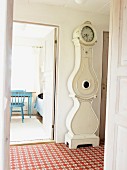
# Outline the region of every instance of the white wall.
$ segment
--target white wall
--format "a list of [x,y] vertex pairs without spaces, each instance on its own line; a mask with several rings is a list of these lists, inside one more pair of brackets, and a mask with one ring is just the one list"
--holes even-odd
[[[43,48],[35,48],[38,47],[43,47],[43,45],[44,43],[42,38],[35,38],[21,37],[13,36],[13,40],[12,61],[12,66],[11,88],[14,89],[20,89],[24,88],[28,91],[40,93],[39,68],[39,56],[42,49]],[[30,58],[31,60],[31,61],[29,65],[29,69],[28,70],[28,65]],[[19,68],[22,67],[22,64],[24,65],[24,68]],[[29,78],[29,82],[25,80]],[[25,74],[24,76],[24,72],[28,72]],[[24,64],[24,60],[26,61]],[[18,68],[20,69],[18,70],[17,70]],[[22,69],[22,72],[21,71],[21,70]]]
[[[32,109],[32,114],[37,112],[36,111],[34,107],[36,96],[37,95],[39,94],[41,89],[42,89],[42,85],[39,83],[42,83],[40,79],[39,69],[41,68],[41,62],[39,62],[39,59],[43,57],[43,51],[45,43],[44,42],[43,38],[28,37],[22,36],[24,35],[19,36],[15,36],[13,33],[13,43],[12,48],[13,46],[12,55],[12,63],[14,62],[15,67],[12,68],[11,81],[11,89],[19,89],[24,87],[27,91],[33,92]],[[26,63],[24,63],[24,68],[21,73],[20,69],[19,71],[15,71],[20,65],[16,64],[20,62],[19,61],[20,57],[23,62],[24,62],[25,59]],[[24,111],[28,110],[28,100],[26,97],[25,102],[25,106]],[[28,69],[27,73],[24,77],[24,70],[26,73],[26,69]],[[19,74],[21,74],[20,80],[21,78],[22,80],[23,81],[19,81]],[[27,75],[29,77],[29,81],[26,81],[27,77],[26,79]],[[18,60],[14,60],[17,58],[17,53],[19,54],[18,56]],[[30,57],[32,62],[29,62],[27,61],[30,59]],[[23,54],[27,54],[26,55],[22,55],[22,53],[23,51]],[[28,63],[29,63],[29,70],[28,67]],[[37,47],[41,47],[40,48],[36,48]],[[21,48],[22,49],[24,50],[21,51]],[[17,79],[14,77],[18,77]],[[25,58],[24,60],[22,59]],[[28,50],[27,48],[28,46]],[[32,47],[36,47],[34,48]],[[23,78],[22,76],[23,74]]]
[[[74,46],[72,42],[72,34],[74,29],[81,24],[86,21],[91,21],[97,31],[98,41],[94,48],[94,66],[99,82],[100,87],[101,87],[102,59],[102,48],[103,44],[102,41],[103,31],[108,31],[109,20],[109,16],[99,15],[94,14],[90,13],[82,12],[76,10],[72,10],[68,8],[60,7],[49,6],[35,3],[25,2],[25,0],[21,0],[23,2],[15,1],[14,10],[14,20],[21,21],[26,21],[30,22],[47,24],[60,26],[59,27],[59,61],[58,65],[59,69],[58,78],[58,91],[57,95],[58,101],[57,105],[56,124],[56,142],[64,142],[64,136],[67,131],[65,124],[66,119],[67,115],[73,104],[73,102],[71,98],[69,98],[69,93],[67,87],[67,82],[68,78],[72,71],[74,66]],[[100,95],[101,89],[99,88],[98,96],[94,103],[93,102],[94,109],[99,119],[100,117]]]

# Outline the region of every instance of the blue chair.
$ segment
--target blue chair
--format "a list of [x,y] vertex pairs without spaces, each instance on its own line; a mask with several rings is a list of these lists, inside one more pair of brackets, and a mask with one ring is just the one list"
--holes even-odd
[[[12,112],[21,112],[22,116],[22,124],[24,121],[24,113],[23,109],[24,105],[25,95],[26,91],[24,90],[12,90],[11,93],[11,97],[10,112],[10,118],[12,116]],[[15,109],[20,108],[21,110],[18,109],[18,110]]]

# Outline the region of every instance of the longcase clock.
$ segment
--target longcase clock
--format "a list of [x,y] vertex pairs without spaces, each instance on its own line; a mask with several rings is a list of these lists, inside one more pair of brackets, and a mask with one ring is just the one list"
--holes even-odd
[[70,98],[71,96],[74,102],[74,103],[73,107],[69,113],[66,120],[66,124],[68,131],[66,135],[65,136],[65,144],[69,144],[69,148],[77,148],[78,145],[85,144],[91,144],[95,146],[99,145],[99,137],[95,134],[98,128],[99,124],[99,122],[95,112],[94,111],[92,107],[92,103],[95,97],[96,98],[97,97],[98,85],[98,80],[93,67],[93,47],[97,41],[96,31],[95,30],[91,23],[92,22],[87,21],[76,29],[73,33],[73,41],[75,49],[75,66],[73,71],[70,77],[68,82],[68,86],[70,93]]

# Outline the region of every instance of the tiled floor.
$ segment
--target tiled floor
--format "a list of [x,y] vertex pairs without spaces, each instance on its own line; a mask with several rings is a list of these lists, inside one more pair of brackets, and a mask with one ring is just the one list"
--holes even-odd
[[69,149],[65,144],[55,143],[51,143],[49,144],[28,145],[20,146],[11,146],[10,149],[10,160],[11,170],[103,170],[104,158],[104,145],[103,145],[96,147],[84,147],[76,149]]

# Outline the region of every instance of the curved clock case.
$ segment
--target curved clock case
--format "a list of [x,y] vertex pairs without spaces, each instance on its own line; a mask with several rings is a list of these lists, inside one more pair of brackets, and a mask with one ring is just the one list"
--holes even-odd
[[[91,144],[95,146],[99,145],[99,137],[95,135],[99,125],[99,122],[97,117],[92,107],[92,103],[94,98],[96,98],[96,96],[98,89],[98,80],[94,70],[93,67],[92,56],[93,58],[93,46],[97,40],[96,33],[90,22],[86,22],[75,30],[73,36],[73,40],[75,48],[75,65],[71,78],[68,83],[69,89],[73,89],[70,91],[70,95],[74,101],[74,105],[70,112],[69,113],[66,120],[66,124],[68,131],[68,132],[65,136],[65,144],[69,144],[69,148],[75,148],[80,144]],[[81,38],[81,34],[82,28],[87,25],[88,25],[93,29],[94,33],[94,37],[92,41],[90,42],[83,42],[85,41]],[[73,79],[72,77],[73,74]]]
[[84,44],[83,46],[82,44],[79,49],[77,49],[76,53],[81,53],[80,56],[81,54],[80,69],[79,67],[78,71],[75,76],[72,83],[73,89],[77,97],[78,95],[79,97],[80,98],[88,98],[88,99],[96,96],[96,95],[98,88],[98,82],[95,72],[93,68],[92,59],[92,48],[85,48]]

